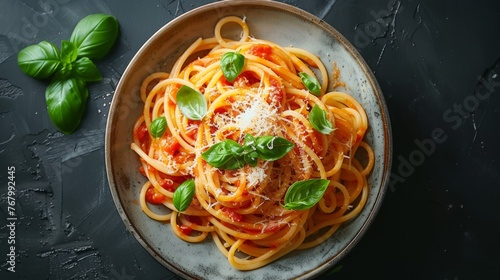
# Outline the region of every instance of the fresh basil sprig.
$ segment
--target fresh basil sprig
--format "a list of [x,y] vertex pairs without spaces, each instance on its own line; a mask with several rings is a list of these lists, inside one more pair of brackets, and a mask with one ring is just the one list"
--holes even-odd
[[245,135],[243,146],[233,140],[227,139],[215,144],[202,154],[202,158],[208,163],[213,166],[220,169],[233,170],[241,168],[246,164],[248,164],[253,167],[257,165],[258,158],[259,159],[270,161],[278,160],[284,156],[294,147],[293,143],[283,138],[275,136],[263,136],[255,137],[249,134]]
[[285,195],[284,200],[284,208],[291,210],[305,210],[310,208],[314,206],[323,196],[330,182],[329,180],[323,179],[310,179],[293,183],[288,189]]
[[173,202],[174,206],[178,211],[179,213],[184,211],[189,208],[189,206],[191,203],[193,199],[195,192],[195,183],[193,179],[189,179],[180,184],[174,192],[173,197]]
[[177,105],[183,115],[187,118],[191,120],[201,120],[205,115],[207,111],[207,102],[205,97],[198,91],[186,85],[182,85],[178,91],[176,95],[176,99]]
[[76,26],[69,41],[62,39],[61,50],[51,43],[44,41],[34,45],[27,46],[18,53],[18,65],[23,72],[29,76],[38,79],[52,78],[45,92],[48,115],[57,129],[66,134],[74,132],[79,125],[85,109],[88,96],[87,82],[100,81],[102,77],[98,69],[91,59],[99,59],[108,53],[115,41],[118,34],[118,22],[115,17],[104,14],[93,14],[82,19]]
[[320,108],[317,104],[315,104],[310,112],[308,116],[310,124],[316,130],[324,134],[328,134],[332,132],[334,130],[333,127],[332,123],[327,119],[326,112]]
[[317,79],[310,75],[304,72],[300,72],[299,75],[304,86],[312,93],[317,96],[319,96],[321,93],[321,87]]
[[222,55],[220,63],[223,74],[227,81],[232,82],[236,79],[237,76],[241,73],[245,63],[245,57],[241,53],[235,52],[228,52],[223,55]]
[[165,116],[161,116],[153,120],[150,126],[150,131],[151,135],[155,138],[159,138],[163,136],[166,130],[167,126],[167,122]]

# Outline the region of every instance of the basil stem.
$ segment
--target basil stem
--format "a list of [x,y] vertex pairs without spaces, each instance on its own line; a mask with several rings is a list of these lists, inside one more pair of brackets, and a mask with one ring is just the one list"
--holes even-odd
[[51,43],[43,41],[35,45],[31,45],[23,49],[19,52],[17,57],[18,65],[23,72],[29,76],[35,78],[39,79],[43,79],[47,78],[53,74],[62,66],[62,62],[60,60],[60,53],[57,47]]
[[78,126],[82,118],[88,96],[88,91],[85,82],[75,78],[63,79],[55,78],[46,89],[46,101],[48,113],[51,120],[58,130],[66,134],[72,133]]
[[291,210],[305,210],[310,208],[314,206],[323,196],[330,182],[329,180],[323,179],[310,179],[293,183],[286,192],[284,200],[284,208]]
[[241,54],[236,52],[228,52],[221,56],[220,64],[223,74],[227,81],[232,82],[236,79],[236,78],[242,71],[245,63],[245,59],[244,55]]
[[300,72],[299,75],[304,86],[312,93],[317,96],[319,96],[321,93],[321,87],[317,79],[310,75],[304,72]]
[[328,134],[334,131],[332,124],[327,118],[326,113],[327,112],[323,110],[316,104],[315,104],[308,116],[310,124],[316,130],[324,134]]
[[191,120],[201,120],[207,112],[207,102],[204,96],[198,91],[188,86],[184,85],[177,91],[176,98],[177,105],[183,115],[187,118]]
[[190,179],[185,181],[177,187],[178,188],[174,191],[173,198],[173,203],[178,212],[182,212],[188,209],[194,197],[195,191],[195,183],[193,179]]
[[151,135],[155,138],[159,138],[163,136],[166,130],[167,126],[167,122],[165,117],[163,116],[162,116],[153,120],[153,121],[150,126],[150,131]]
[[78,57],[87,57],[91,59],[99,59],[105,56],[109,51],[113,45],[118,35],[119,28],[117,19],[111,15],[103,14],[93,14],[87,16],[78,22],[71,36],[70,41],[78,48]]

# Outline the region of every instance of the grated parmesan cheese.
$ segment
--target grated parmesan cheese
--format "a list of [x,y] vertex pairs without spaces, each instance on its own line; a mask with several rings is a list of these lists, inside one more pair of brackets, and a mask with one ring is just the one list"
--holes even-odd
[[246,178],[248,183],[248,187],[252,187],[256,186],[261,182],[265,180],[266,176],[266,172],[267,168],[258,166],[255,167],[251,168],[250,168],[248,173],[247,174]]

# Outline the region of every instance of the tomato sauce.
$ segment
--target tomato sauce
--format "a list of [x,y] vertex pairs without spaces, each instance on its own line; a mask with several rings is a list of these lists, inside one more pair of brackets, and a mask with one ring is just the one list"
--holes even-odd
[[187,226],[183,225],[177,225],[177,226],[179,230],[182,234],[190,236],[189,235],[192,233],[193,229]]
[[258,56],[264,59],[269,60],[272,53],[272,48],[270,45],[264,44],[255,44],[250,48],[249,53],[253,55]]
[[162,204],[166,197],[162,194],[155,190],[154,187],[149,187],[147,191],[146,192],[145,198],[148,203],[155,204]]
[[223,207],[222,210],[222,212],[230,218],[231,218],[231,220],[236,222],[240,222],[243,220],[243,216],[241,214],[237,213],[234,209],[226,207]]
[[137,138],[140,144],[141,149],[146,152],[149,150],[150,145],[150,141],[149,132],[145,123],[142,123],[141,125],[134,130],[135,137]]

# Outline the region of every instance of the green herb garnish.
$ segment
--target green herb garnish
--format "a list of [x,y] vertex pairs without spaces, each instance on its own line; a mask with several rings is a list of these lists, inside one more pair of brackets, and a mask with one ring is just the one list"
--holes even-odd
[[204,96],[198,91],[188,86],[184,85],[177,91],[176,98],[177,105],[182,113],[185,117],[191,120],[201,120],[207,112],[207,102]]
[[226,52],[221,58],[221,59],[220,63],[223,74],[227,81],[232,82],[236,79],[237,76],[241,73],[245,63],[245,59],[244,55],[241,54],[236,52]]
[[173,197],[173,203],[175,207],[178,211],[179,213],[184,211],[188,208],[192,201],[195,193],[195,183],[193,179],[192,179],[184,181],[181,185],[180,184],[174,192]]
[[167,126],[167,122],[165,117],[163,116],[162,116],[153,120],[153,121],[150,126],[150,131],[151,135],[155,138],[159,138],[163,136],[166,130]]
[[227,139],[212,146],[202,154],[203,159],[211,165],[220,169],[233,170],[240,168],[247,164],[251,166],[256,166],[258,159],[270,161],[278,160],[287,154],[294,146],[294,144],[283,138],[275,136],[264,136],[254,137],[250,134],[246,134],[243,145],[241,145],[232,139]]
[[284,200],[284,208],[291,210],[305,210],[310,208],[314,206],[323,196],[330,182],[329,180],[323,179],[310,179],[293,183],[286,192]]
[[317,79],[310,75],[304,72],[300,72],[299,75],[304,86],[312,93],[317,96],[319,96],[321,93],[321,87]]
[[38,79],[52,78],[45,92],[48,115],[57,129],[66,134],[74,132],[79,125],[85,109],[88,96],[87,82],[100,81],[102,77],[99,71],[91,59],[98,59],[103,57],[108,53],[115,41],[118,34],[118,23],[115,17],[104,14],[93,14],[82,19],[76,26],[69,41],[62,39],[60,51],[53,43],[43,41],[34,45],[27,46],[18,53],[18,65],[23,72],[29,76]]
[[310,124],[312,125],[314,129],[324,134],[328,134],[332,132],[334,130],[331,122],[328,120],[326,115],[326,111],[322,110],[317,104],[315,104],[308,116]]

